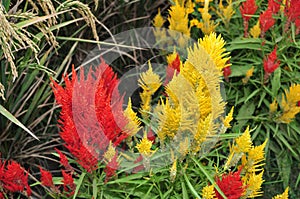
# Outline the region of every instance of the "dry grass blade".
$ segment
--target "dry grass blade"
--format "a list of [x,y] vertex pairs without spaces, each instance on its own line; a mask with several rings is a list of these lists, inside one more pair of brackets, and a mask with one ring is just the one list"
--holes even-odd
[[4,93],[5,89],[3,85],[0,83],[0,99],[1,97],[4,101],[5,100]]
[[[24,30],[20,29],[9,22],[6,17],[2,6],[0,6],[0,28],[1,26],[0,33],[0,44],[2,48],[5,57],[10,64],[10,65],[14,81],[18,75],[16,67],[14,60],[13,49],[17,51],[21,49],[28,48],[32,49],[34,53],[37,53],[39,48],[28,36],[30,34]],[[15,41],[13,42],[10,41]]]
[[91,27],[94,38],[97,41],[99,41],[99,38],[97,33],[96,24],[96,18],[91,11],[88,5],[85,4],[79,1],[78,1],[69,0],[65,2],[58,7],[57,10],[67,9],[72,8],[76,10],[84,19],[89,26]]

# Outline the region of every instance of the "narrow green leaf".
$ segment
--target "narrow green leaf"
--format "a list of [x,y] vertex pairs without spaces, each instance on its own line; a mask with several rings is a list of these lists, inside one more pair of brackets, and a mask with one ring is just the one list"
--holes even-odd
[[183,199],[188,199],[189,198],[188,195],[186,187],[184,182],[182,181],[181,180],[182,194]]
[[20,127],[28,133],[34,138],[38,140],[40,140],[28,129],[16,118],[8,111],[1,105],[0,106],[0,113],[12,122],[19,126]]
[[78,180],[76,184],[76,188],[73,196],[73,199],[75,199],[79,191],[81,185],[86,174],[86,173],[83,172]]
[[213,178],[211,176],[206,170],[201,163],[199,163],[193,156],[192,159],[196,164],[204,175],[207,177],[210,182],[217,190],[224,199],[228,199],[227,198],[225,195],[215,182]]
[[97,183],[97,178],[94,178],[93,181],[93,199],[96,199],[97,197],[98,190]]
[[271,81],[272,86],[272,90],[271,88],[273,95],[273,97],[276,97],[281,86],[281,80],[280,82],[281,76],[281,69],[279,68],[276,70],[275,70],[273,74],[274,74],[274,75]]
[[200,199],[202,198],[198,195],[198,193],[197,192],[192,185],[189,180],[185,173],[184,174],[184,178],[190,190],[194,196]]

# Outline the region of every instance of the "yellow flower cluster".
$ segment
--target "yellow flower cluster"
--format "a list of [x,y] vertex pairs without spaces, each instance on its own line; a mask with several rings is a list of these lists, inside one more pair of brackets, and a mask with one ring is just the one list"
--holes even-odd
[[241,163],[239,167],[241,170],[242,180],[245,187],[245,192],[242,198],[251,198],[256,197],[262,195],[261,186],[263,182],[263,173],[264,171],[262,167],[264,164],[263,162],[265,159],[264,149],[266,145],[267,140],[259,146],[253,146],[250,134],[249,128],[248,126],[242,135],[235,139],[235,146],[231,147],[231,151],[227,161],[225,165],[225,170],[233,166],[236,166],[241,159]]
[[150,111],[151,111],[151,102],[152,96],[162,84],[159,75],[155,74],[152,69],[151,63],[149,61],[149,70],[145,72],[140,75],[140,79],[138,81],[139,85],[143,90],[143,91],[140,95],[142,103],[141,107],[140,112],[144,120],[148,119]]
[[[284,123],[289,123],[296,117],[294,116],[300,112],[300,106],[298,106],[298,102],[300,101],[300,84],[296,84],[298,85],[293,85],[287,90],[285,90],[285,94],[282,94],[281,102],[280,103],[282,111],[282,112],[276,120],[279,122]],[[275,114],[277,110],[278,106],[278,104],[276,100],[274,100],[270,105],[269,109],[271,114]]]

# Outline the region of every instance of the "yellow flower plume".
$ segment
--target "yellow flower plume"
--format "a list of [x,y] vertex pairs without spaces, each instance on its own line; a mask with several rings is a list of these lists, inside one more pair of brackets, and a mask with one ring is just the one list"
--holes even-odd
[[149,157],[156,151],[152,150],[151,149],[152,145],[152,141],[148,140],[147,135],[146,137],[146,133],[143,138],[140,142],[140,143],[136,145],[137,150],[138,148],[139,153],[143,155],[144,156]]
[[128,103],[127,107],[124,111],[124,116],[127,118],[128,122],[126,126],[125,127],[125,132],[126,132],[131,136],[135,135],[141,128],[140,126],[141,122],[137,116],[137,112],[136,114],[132,109],[132,106],[131,99],[130,97]]
[[289,187],[287,187],[283,193],[276,196],[271,199],[288,199],[289,193],[288,195]]
[[300,107],[296,105],[300,100],[300,84],[296,84],[298,85],[293,85],[288,89],[290,90],[285,90],[285,95],[286,96],[282,95],[282,99],[281,103],[283,110],[283,112],[279,119],[280,122],[285,123],[289,123],[296,117],[294,116],[300,112]]
[[220,75],[221,77],[222,69],[224,68],[231,65],[231,64],[226,63],[229,61],[230,57],[228,57],[229,53],[230,52],[225,52],[226,50],[224,47],[226,43],[220,35],[217,37],[216,33],[211,33],[210,35],[206,35],[203,39],[199,39],[198,44],[203,47],[205,50],[210,56],[216,66],[216,68],[220,71]]
[[225,127],[230,128],[231,127],[230,122],[232,121],[233,117],[234,106],[233,106],[228,114],[225,118],[223,122]]

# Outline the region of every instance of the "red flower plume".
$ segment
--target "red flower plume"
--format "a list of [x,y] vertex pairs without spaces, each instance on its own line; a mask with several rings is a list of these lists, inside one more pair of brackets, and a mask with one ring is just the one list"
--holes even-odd
[[250,20],[252,16],[250,15],[254,15],[258,7],[255,2],[255,0],[246,0],[245,3],[244,1],[240,7],[240,11],[242,15],[242,18],[247,21],[249,21]]
[[[225,174],[220,178],[216,179],[216,183],[228,199],[239,199],[243,194],[245,190],[243,183],[240,176],[240,170],[238,171],[233,173]],[[215,188],[216,197],[219,199],[223,199],[223,198],[217,190]]]
[[0,160],[0,183],[3,186],[4,190],[7,190],[11,192],[22,192],[26,189],[27,195],[30,196],[31,194],[31,190],[29,185],[28,184],[28,174],[17,162],[13,161],[8,161],[6,166],[6,162],[1,162]]
[[52,187],[54,186],[53,182],[52,175],[49,171],[44,170],[40,167],[41,178],[40,181],[41,179],[41,184],[48,187]]
[[248,37],[248,23],[252,16],[251,15],[255,14],[256,11],[258,7],[255,2],[255,0],[246,0],[246,1],[242,3],[243,4],[239,7],[242,15],[244,28],[244,37]]
[[123,114],[123,110],[122,107],[123,101],[116,88],[118,84],[117,77],[109,66],[101,59],[102,63],[94,70],[90,69],[87,75],[82,67],[78,78],[76,72],[73,67],[72,74],[72,81],[67,76],[64,78],[65,82],[65,88],[64,88],[53,81],[53,91],[58,104],[60,104],[62,109],[60,117],[61,129],[60,137],[65,141],[65,145],[76,159],[79,164],[89,172],[90,172],[98,168],[98,158],[101,157],[106,150],[110,141],[116,146],[125,139],[128,135],[121,130],[126,126],[127,121]]
[[277,56],[276,51],[277,51],[277,47],[275,47],[273,51],[268,55],[266,59],[265,58],[263,63],[265,72],[271,74],[269,73],[273,73],[279,66],[281,61],[277,60]]
[[275,19],[272,17],[273,11],[268,9],[261,14],[260,15],[259,19],[261,32],[261,37],[264,37],[265,32],[269,30],[275,23]]

